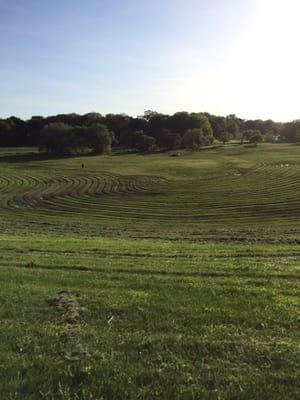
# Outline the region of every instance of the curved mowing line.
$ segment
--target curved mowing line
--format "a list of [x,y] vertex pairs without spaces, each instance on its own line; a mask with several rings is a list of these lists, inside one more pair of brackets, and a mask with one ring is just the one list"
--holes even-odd
[[216,174],[209,177],[200,176],[192,180],[168,182],[164,178],[147,176],[123,176],[106,172],[97,174],[74,176],[60,176],[53,174],[49,177],[39,171],[35,176],[25,172],[19,176],[13,175],[0,177],[0,206],[10,212],[17,212],[22,215],[53,217],[59,220],[76,220],[91,222],[108,219],[151,221],[187,223],[211,223],[215,221],[227,223],[245,223],[252,220],[261,221],[265,218],[276,220],[283,219],[287,223],[300,214],[300,165],[291,162],[288,167],[280,167],[262,162],[255,168],[244,170],[238,175],[227,170],[221,175]]

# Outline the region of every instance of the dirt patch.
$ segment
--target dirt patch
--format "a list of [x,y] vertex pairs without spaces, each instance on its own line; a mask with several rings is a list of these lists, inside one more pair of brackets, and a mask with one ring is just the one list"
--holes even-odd
[[48,305],[54,307],[60,315],[58,331],[59,335],[58,336],[62,338],[63,347],[60,356],[65,360],[69,362],[81,362],[88,359],[92,356],[80,341],[82,333],[82,314],[88,310],[80,306],[78,299],[79,296],[68,291],[60,291],[53,297],[47,300]]
[[78,361],[90,358],[91,356],[89,352],[80,344],[78,344],[71,350],[66,352],[64,356],[65,359],[69,361]]
[[49,304],[55,307],[61,315],[64,322],[71,324],[73,324],[79,321],[81,317],[81,315],[86,309],[80,306],[75,295],[67,291],[62,291],[52,298],[48,300],[48,304]]

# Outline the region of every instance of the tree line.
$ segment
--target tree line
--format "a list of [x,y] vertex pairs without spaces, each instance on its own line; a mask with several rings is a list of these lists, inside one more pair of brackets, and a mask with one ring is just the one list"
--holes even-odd
[[291,143],[300,141],[300,120],[286,123],[280,123],[269,120],[244,120],[232,114],[226,117],[218,116],[207,113],[198,113],[178,112],[172,115],[168,115],[148,110],[140,117],[132,117],[125,114],[112,114],[102,115],[98,113],[89,113],[84,115],[72,114],[62,114],[47,117],[35,116],[28,120],[23,120],[14,116],[6,119],[0,119],[0,147],[38,146],[42,152],[57,154],[65,154],[87,152],[98,154],[109,152],[112,146],[120,146],[128,148],[134,148],[142,152],[152,151],[156,149],[167,149],[188,148],[194,150],[210,145],[216,140],[225,143],[231,140],[245,141],[256,144],[261,141]]

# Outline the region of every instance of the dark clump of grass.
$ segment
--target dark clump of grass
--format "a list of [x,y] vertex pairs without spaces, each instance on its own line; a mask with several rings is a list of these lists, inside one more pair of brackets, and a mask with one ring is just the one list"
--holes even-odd
[[79,305],[76,297],[71,293],[67,291],[60,291],[57,295],[53,297],[48,300],[48,304],[49,304],[55,307],[61,315],[63,320],[68,323],[75,323],[79,320],[81,315],[80,313],[85,310]]
[[33,269],[35,268],[38,268],[38,266],[36,262],[32,261],[29,262],[23,265],[25,269],[26,268]]

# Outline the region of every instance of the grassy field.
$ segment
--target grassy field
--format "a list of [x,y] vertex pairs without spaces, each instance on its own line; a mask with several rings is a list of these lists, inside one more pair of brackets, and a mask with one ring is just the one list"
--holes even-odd
[[98,400],[103,399],[289,399],[300,398],[300,315],[299,311],[300,223],[300,146],[264,144],[254,148],[233,145],[194,153],[184,152],[181,157],[172,157],[167,153],[140,156],[136,154],[56,159],[44,159],[33,149],[1,149],[0,154],[0,321],[0,399]]

